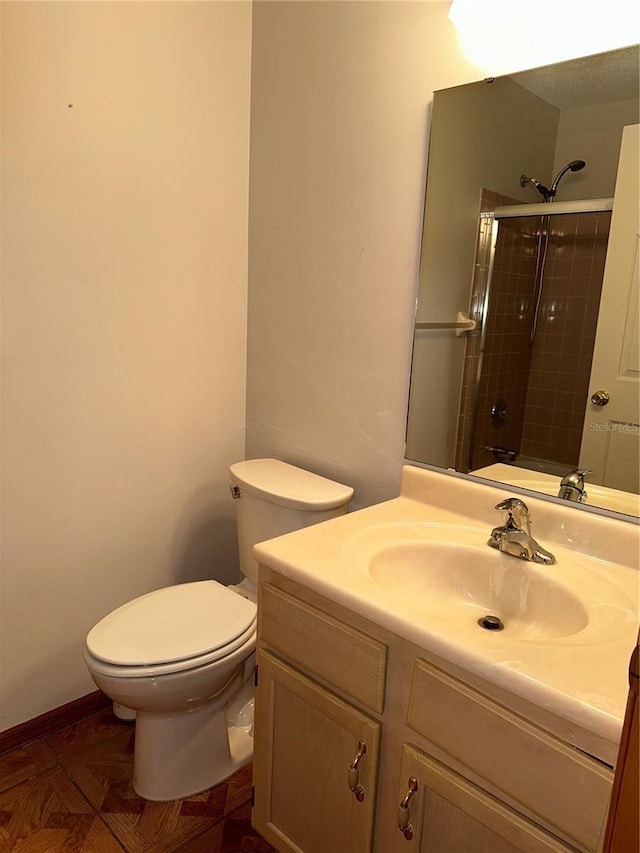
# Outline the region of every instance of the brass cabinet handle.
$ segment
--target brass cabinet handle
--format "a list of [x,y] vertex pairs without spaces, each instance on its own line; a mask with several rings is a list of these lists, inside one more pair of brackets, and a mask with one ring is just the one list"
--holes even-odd
[[364,801],[365,791],[359,784],[359,764],[361,760],[367,753],[367,747],[364,740],[359,740],[357,746],[357,752],[349,767],[348,774],[348,785],[350,790],[354,795],[357,801],[360,802]]
[[413,796],[418,790],[418,782],[416,778],[411,776],[408,780],[408,790],[405,796],[399,804],[397,817],[399,830],[403,833],[405,839],[409,841],[412,840],[414,831],[410,819],[410,801]]

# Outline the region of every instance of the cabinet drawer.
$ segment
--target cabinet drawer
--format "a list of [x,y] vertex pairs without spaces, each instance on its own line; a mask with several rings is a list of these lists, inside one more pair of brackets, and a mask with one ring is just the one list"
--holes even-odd
[[259,610],[261,641],[310,672],[378,713],[383,712],[387,656],[387,648],[385,644],[314,608],[269,584],[263,584],[260,588],[261,594]]
[[613,780],[611,771],[578,751],[570,748],[513,713],[422,660],[416,660],[414,667],[407,725],[499,789],[588,850],[596,849],[606,814]]

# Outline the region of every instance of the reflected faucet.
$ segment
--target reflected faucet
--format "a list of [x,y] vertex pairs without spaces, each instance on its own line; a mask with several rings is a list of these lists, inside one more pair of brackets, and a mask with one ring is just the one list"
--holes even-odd
[[504,512],[504,524],[493,529],[487,544],[506,554],[537,563],[547,565],[553,565],[556,561],[554,555],[545,549],[531,536],[530,527],[529,511],[527,505],[518,498],[510,497],[497,504],[495,509]]
[[558,497],[569,501],[584,503],[587,498],[587,494],[584,480],[585,476],[593,472],[587,469],[574,469],[562,478],[558,495]]

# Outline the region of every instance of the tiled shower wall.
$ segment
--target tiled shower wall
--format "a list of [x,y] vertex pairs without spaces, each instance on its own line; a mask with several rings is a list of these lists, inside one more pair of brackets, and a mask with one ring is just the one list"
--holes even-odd
[[[500,222],[496,244],[487,316],[481,375],[478,385],[476,419],[473,446],[472,467],[477,468],[496,461],[496,456],[487,448],[499,446],[519,453],[525,413],[530,362],[529,338],[530,334],[538,238],[536,231],[530,228],[527,219],[507,219]],[[499,401],[505,401],[506,413],[503,424],[495,425],[491,416],[492,407]]]
[[[481,417],[476,418],[476,401],[478,394],[478,374],[481,363],[481,346],[483,307],[489,284],[493,215],[496,205],[518,204],[516,200],[483,188],[480,199],[478,243],[477,243],[471,291],[469,316],[478,322],[476,329],[468,333],[464,361],[457,430],[455,466],[457,470],[466,472],[470,470],[471,448],[476,427],[476,420],[481,421]],[[487,453],[487,463],[495,460]],[[482,453],[478,447],[479,458],[483,458]]]
[[578,464],[593,352],[611,216],[611,211],[552,216],[542,295],[529,373],[529,387],[524,416],[521,450],[523,456],[574,466]]
[[[480,354],[480,329],[470,334],[467,344],[458,430],[456,467],[460,470],[475,469],[496,461],[497,457],[487,448],[498,446],[517,451],[517,455],[577,467],[610,220],[610,212],[552,216],[534,344],[529,344],[534,308],[534,282],[542,218],[530,217],[500,220],[490,284],[488,274],[490,242],[486,236],[492,220],[485,215],[497,205],[515,202],[485,190],[481,202],[480,233],[471,299],[471,316],[480,319],[487,289],[490,285],[484,349]],[[498,401],[506,403],[506,416],[499,426],[492,419],[491,410]]]

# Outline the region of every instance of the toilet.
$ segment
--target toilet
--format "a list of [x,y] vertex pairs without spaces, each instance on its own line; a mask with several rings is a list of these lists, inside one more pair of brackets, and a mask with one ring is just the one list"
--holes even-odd
[[354,489],[275,459],[254,459],[230,465],[231,493],[236,501],[236,517],[242,582],[227,587],[212,579],[166,587],[138,597],[108,614],[88,632],[83,658],[95,683],[113,702],[117,717],[136,720],[133,787],[141,797],[154,801],[180,800],[216,785],[252,759],[253,749],[253,711],[258,567],[251,554],[254,544],[346,513]]

